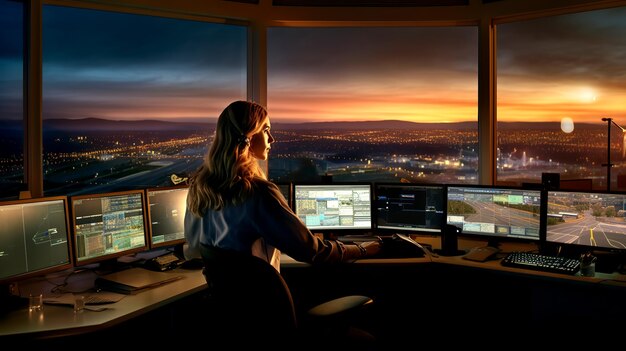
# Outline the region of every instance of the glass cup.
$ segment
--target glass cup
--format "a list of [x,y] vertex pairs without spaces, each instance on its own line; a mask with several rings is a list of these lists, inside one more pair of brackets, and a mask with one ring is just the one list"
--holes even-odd
[[590,277],[596,276],[595,275],[595,262],[581,262],[581,265],[580,270],[581,276]]
[[84,310],[85,306],[85,300],[84,296],[80,295],[74,295],[74,312],[76,313],[81,312]]
[[30,294],[29,297],[29,311],[39,311],[43,309],[43,294],[39,293],[41,294]]

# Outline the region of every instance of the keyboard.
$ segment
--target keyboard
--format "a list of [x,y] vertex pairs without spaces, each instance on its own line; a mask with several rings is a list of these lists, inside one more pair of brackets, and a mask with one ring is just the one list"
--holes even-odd
[[98,293],[84,296],[84,301],[86,305],[104,304],[108,304],[117,302],[125,296],[121,294]]
[[426,256],[424,250],[421,246],[408,236],[404,234],[394,234],[390,236],[357,235],[351,235],[341,236],[337,239],[348,244],[360,243],[370,241],[382,241],[381,249],[379,253],[368,258],[417,258]]
[[501,260],[501,265],[505,266],[523,268],[535,270],[574,275],[580,270],[580,264],[579,260],[570,258],[544,255],[536,253],[524,252],[511,252],[506,257]]

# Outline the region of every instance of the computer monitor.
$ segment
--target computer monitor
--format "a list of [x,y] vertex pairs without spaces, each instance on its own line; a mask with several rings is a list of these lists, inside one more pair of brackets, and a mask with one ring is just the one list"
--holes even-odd
[[376,226],[377,230],[382,230],[412,232],[427,234],[440,234],[443,226],[445,209],[444,185],[399,183],[374,183],[374,209]]
[[179,186],[175,187],[151,188],[146,190],[148,208],[150,247],[153,248],[181,244],[185,242],[184,229],[184,219],[186,211],[186,202],[188,190],[188,186]]
[[144,195],[144,190],[131,190],[127,191],[70,196],[72,212],[73,239],[75,258],[75,265],[79,266],[104,261],[148,249],[147,237]]
[[311,231],[328,232],[368,231],[372,229],[372,183],[341,183],[319,184],[303,184],[293,183],[293,204],[296,214]]
[[292,204],[292,200],[291,202],[292,196],[292,184],[290,183],[275,183],[278,187],[287,202],[287,203],[291,208]]
[[69,233],[67,210],[67,197],[63,196],[50,197],[0,202],[0,283],[15,281],[34,276],[67,269],[72,267],[71,240]]
[[446,223],[461,228],[461,235],[481,237],[489,240],[489,246],[497,246],[499,240],[540,241],[542,191],[537,189],[524,189],[504,187],[472,185],[447,185],[447,212]]
[[580,247],[581,251],[585,251],[599,249],[607,251],[619,251],[626,254],[626,193],[616,193],[585,191],[551,191],[547,191],[546,243],[563,244]]

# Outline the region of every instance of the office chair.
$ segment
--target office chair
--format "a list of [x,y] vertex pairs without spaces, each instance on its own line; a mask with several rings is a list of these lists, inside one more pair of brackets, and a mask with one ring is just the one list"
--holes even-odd
[[200,249],[204,264],[203,273],[208,284],[209,306],[207,317],[211,328],[205,329],[215,337],[229,341],[231,345],[249,346],[263,344],[270,345],[274,348],[296,350],[324,348],[340,346],[346,349],[366,350],[375,348],[375,339],[370,333],[352,326],[350,317],[355,317],[367,306],[374,302],[370,297],[357,295],[344,296],[316,306],[301,314],[297,313],[288,284],[276,269],[267,262],[255,256],[205,245]]

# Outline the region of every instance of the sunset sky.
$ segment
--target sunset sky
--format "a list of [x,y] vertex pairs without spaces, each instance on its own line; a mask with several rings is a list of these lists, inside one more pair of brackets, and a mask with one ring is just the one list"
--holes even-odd
[[[43,16],[43,74],[44,118],[183,119],[214,117],[233,99],[245,99],[246,79],[245,28],[196,22],[67,8],[45,5]],[[476,27],[422,28],[270,28],[268,38],[268,109],[274,121],[331,121],[396,119],[420,122],[477,121],[477,61],[478,31]],[[556,121],[570,116],[576,122],[601,122],[600,117],[609,116],[626,125],[626,7],[498,26],[498,118],[502,121]],[[12,5],[0,12],[0,119],[18,118],[21,92],[20,36],[8,29],[17,19]],[[0,6],[7,6],[6,1],[0,0]]]

